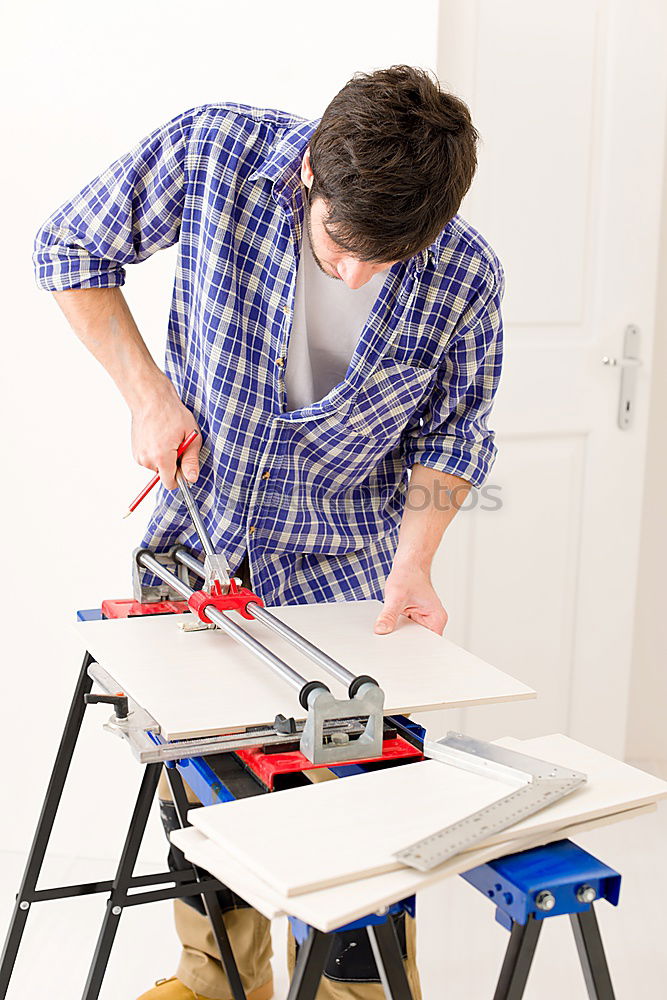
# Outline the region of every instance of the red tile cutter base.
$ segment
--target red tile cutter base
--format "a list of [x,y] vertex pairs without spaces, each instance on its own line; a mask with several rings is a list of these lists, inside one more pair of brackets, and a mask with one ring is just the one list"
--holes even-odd
[[[327,767],[336,767],[335,763],[315,765],[298,750],[283,752],[266,752],[261,747],[235,750],[235,755],[242,763],[244,767],[254,775],[268,791],[278,790],[287,776]],[[391,764],[423,759],[422,752],[399,735],[384,740],[382,753],[380,757],[364,760],[364,765],[371,763]],[[340,763],[342,767],[346,766],[344,761]]]

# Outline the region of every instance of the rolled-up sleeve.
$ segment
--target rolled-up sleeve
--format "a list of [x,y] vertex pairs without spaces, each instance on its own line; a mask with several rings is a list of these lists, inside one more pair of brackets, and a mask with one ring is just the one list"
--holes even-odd
[[111,287],[124,285],[126,265],[140,262],[158,250],[168,247],[178,240],[185,196],[185,167],[189,134],[197,108],[179,116],[153,132],[51,215],[37,233],[33,257],[37,283],[43,290],[56,291],[78,288]]
[[504,286],[502,270],[488,273],[485,281],[463,314],[453,334],[418,423],[405,434],[403,444],[405,461],[408,466],[418,464],[458,476],[477,487],[484,483],[494,462],[496,451],[493,431],[487,426],[501,372],[502,358],[502,327],[501,302]]

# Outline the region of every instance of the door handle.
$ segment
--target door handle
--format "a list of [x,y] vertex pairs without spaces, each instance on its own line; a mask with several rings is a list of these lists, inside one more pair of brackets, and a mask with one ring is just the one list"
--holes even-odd
[[632,324],[626,327],[623,340],[623,353],[621,358],[606,355],[601,359],[604,366],[621,368],[619,405],[618,410],[618,425],[621,430],[628,430],[632,425],[634,417],[637,376],[637,370],[643,364],[639,356],[640,338],[640,331],[636,325]]
[[625,368],[636,368],[642,366],[642,360],[635,358],[630,358],[624,357],[620,359],[615,357],[603,356],[602,363],[607,366]]

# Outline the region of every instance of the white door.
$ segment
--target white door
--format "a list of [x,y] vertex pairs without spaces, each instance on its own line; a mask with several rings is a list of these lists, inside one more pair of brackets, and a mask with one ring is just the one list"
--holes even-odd
[[[440,8],[438,76],[469,103],[482,138],[479,174],[461,213],[489,239],[503,261],[507,272],[505,372],[492,423],[497,432],[499,456],[491,477],[502,509],[480,496],[474,511],[459,514],[439,555],[434,578],[452,618],[448,635],[538,689],[537,702],[465,711],[452,721],[476,735],[530,735],[560,730],[617,755],[623,755],[631,648],[657,272],[659,213],[664,157],[667,60],[667,6],[659,0],[566,0],[553,4],[522,0],[445,0]],[[637,368],[631,427],[621,431],[617,421],[623,369],[602,364],[603,355],[620,358],[627,325],[638,326],[642,367]]]

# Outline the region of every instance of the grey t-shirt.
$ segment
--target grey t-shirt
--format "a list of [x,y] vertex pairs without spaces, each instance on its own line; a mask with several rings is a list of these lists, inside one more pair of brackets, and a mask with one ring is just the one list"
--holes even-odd
[[342,281],[330,277],[321,271],[314,258],[306,226],[304,224],[301,255],[297,276],[293,324],[289,342],[286,381],[288,408],[295,411],[321,399],[344,378],[359,337],[386,278],[386,272],[377,273],[361,288],[352,290]]

